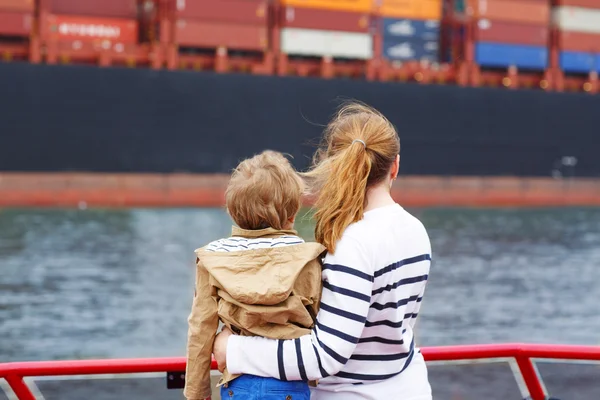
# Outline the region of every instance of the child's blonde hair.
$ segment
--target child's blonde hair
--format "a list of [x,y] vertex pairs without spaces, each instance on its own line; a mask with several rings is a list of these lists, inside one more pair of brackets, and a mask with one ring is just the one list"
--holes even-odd
[[237,225],[242,229],[255,230],[271,227],[280,230],[284,229],[295,217],[301,206],[301,201],[304,190],[304,183],[302,179],[282,153],[268,150],[241,162],[234,171],[226,191],[226,206],[229,214]]

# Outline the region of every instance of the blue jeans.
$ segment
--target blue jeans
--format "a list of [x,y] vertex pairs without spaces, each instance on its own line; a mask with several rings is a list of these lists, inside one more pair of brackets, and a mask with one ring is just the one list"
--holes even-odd
[[242,375],[227,384],[227,387],[222,386],[220,391],[222,400],[310,400],[310,390],[307,382],[297,381],[282,381],[272,378],[268,378],[249,375]]

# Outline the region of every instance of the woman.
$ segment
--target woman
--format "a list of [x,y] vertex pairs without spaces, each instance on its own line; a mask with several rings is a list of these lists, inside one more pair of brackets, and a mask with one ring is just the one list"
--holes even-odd
[[312,392],[312,399],[380,399],[431,400],[431,393],[425,362],[415,343],[413,330],[423,297],[431,261],[431,247],[426,231],[420,222],[392,200],[390,191],[399,169],[399,138],[392,124],[378,112],[366,106],[353,103],[343,107],[326,128],[323,144],[315,156],[313,168],[305,174],[316,191],[315,238],[327,248],[322,272],[323,288],[320,310],[312,333],[295,340],[277,340],[233,335],[227,330],[217,337],[214,352],[221,369],[226,365],[230,372],[271,377],[283,380],[319,380]]

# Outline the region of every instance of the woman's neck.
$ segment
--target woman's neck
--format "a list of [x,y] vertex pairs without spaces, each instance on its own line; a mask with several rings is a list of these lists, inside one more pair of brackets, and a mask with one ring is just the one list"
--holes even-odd
[[383,183],[368,189],[366,196],[366,204],[364,210],[366,212],[374,209],[383,207],[391,205],[396,203],[395,202],[390,194],[389,183],[387,181]]

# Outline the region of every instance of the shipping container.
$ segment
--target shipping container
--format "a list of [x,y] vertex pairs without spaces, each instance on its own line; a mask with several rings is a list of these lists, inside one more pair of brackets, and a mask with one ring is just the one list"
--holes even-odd
[[200,19],[211,22],[241,23],[260,24],[265,24],[267,19],[268,7],[268,2],[262,0],[257,2],[245,0],[201,0],[189,1],[177,1],[177,17],[188,20],[195,19]]
[[223,47],[239,50],[260,51],[266,50],[268,46],[268,30],[266,26],[258,26],[247,24],[242,24],[211,22],[195,20],[185,20],[181,19],[176,22],[175,39],[175,43],[182,47],[212,48]]
[[132,66],[138,64],[149,64],[151,51],[150,46],[139,45],[134,43],[112,43],[109,47],[104,43],[99,43],[75,40],[75,41],[48,42],[46,51],[46,62],[49,64],[56,64],[61,60],[65,60],[71,63],[91,63],[102,66],[118,65],[127,65]]
[[543,2],[527,0],[476,0],[469,3],[467,10],[468,15],[478,18],[487,18],[493,20],[518,22],[536,24],[547,24],[550,17],[550,6],[548,0]]
[[588,73],[592,71],[600,72],[600,54],[594,54],[578,52],[564,51],[560,53],[560,67],[564,72],[571,73]]
[[35,0],[0,0],[0,9],[7,11],[17,11],[28,12],[26,11],[33,12],[35,9]]
[[381,16],[390,17],[416,19],[440,19],[442,16],[442,0],[380,0],[381,4],[378,8],[378,12]]
[[419,38],[431,40],[438,40],[440,33],[440,20],[417,20],[407,19],[383,18],[383,38],[390,38],[394,37],[399,38]]
[[390,60],[401,61],[419,60],[420,61],[426,60],[432,62],[439,62],[439,44],[437,40],[428,40],[420,38],[391,38],[383,41],[383,57]]
[[98,17],[117,18],[136,19],[138,15],[138,0],[40,0],[40,8],[43,10],[53,14],[66,15],[77,15]]
[[131,20],[111,18],[102,18],[81,16],[63,15],[48,15],[42,26],[42,30],[41,34],[44,39],[72,41],[76,40],[83,41],[101,41],[110,45],[111,42],[126,43],[136,43],[138,40],[138,24],[136,20]]
[[338,58],[361,59],[367,60],[372,58],[373,54],[373,42],[372,38],[369,34],[359,33],[329,31],[293,28],[283,28],[281,31],[281,51],[289,55],[318,56],[318,57],[327,56]]
[[588,8],[600,8],[600,0],[553,0],[552,3],[557,6],[570,6]]
[[288,6],[310,8],[324,9],[353,12],[371,12],[373,5],[372,0],[281,0],[281,5]]
[[548,25],[539,25],[516,23],[501,21],[495,21],[487,19],[481,19],[477,21],[475,32],[475,40],[487,42],[499,42],[511,44],[519,44],[537,46],[547,46],[549,38],[549,29]]
[[558,45],[561,50],[576,52],[596,52],[600,53],[600,34],[585,33],[565,31],[558,31]]
[[515,45],[498,43],[484,42],[478,42],[476,45],[476,61],[480,66],[487,67],[503,68],[513,66],[523,69],[538,70],[545,70],[548,64],[548,51],[547,47],[535,46]]
[[579,32],[600,33],[600,9],[591,9],[575,7],[556,7],[553,11],[553,21],[556,26],[563,30]]
[[278,20],[281,27],[337,31],[358,32],[369,32],[370,24],[370,18],[368,13],[351,12],[304,8],[300,7],[281,7]]
[[0,10],[0,35],[13,36],[19,36],[26,37],[30,35],[32,24],[33,16],[31,13],[15,12],[7,12]]
[[109,46],[101,42],[65,41],[57,42],[56,41],[54,49],[60,54],[83,54],[85,53],[97,56],[101,51],[112,56],[112,57],[121,56],[129,54],[133,55],[143,50],[143,46],[139,46],[134,43],[113,43]]

